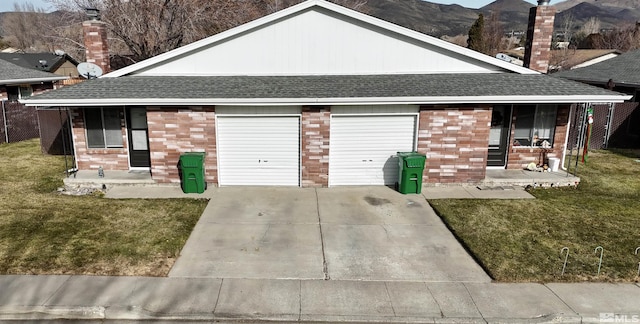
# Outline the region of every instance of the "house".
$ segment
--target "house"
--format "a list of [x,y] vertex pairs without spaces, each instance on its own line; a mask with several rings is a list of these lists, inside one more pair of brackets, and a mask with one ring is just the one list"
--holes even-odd
[[0,97],[2,109],[0,117],[0,143],[5,142],[13,142],[40,137],[38,118],[34,107],[26,107],[18,102],[18,100],[28,98],[33,95],[54,89],[55,83],[60,80],[68,79],[68,77],[62,76],[47,72],[25,68],[0,59]]
[[626,102],[597,108],[594,113],[593,131],[596,135],[592,137],[591,148],[597,149],[610,147],[625,148],[640,148],[640,110],[639,106],[640,102],[640,50],[635,50],[596,64],[576,69],[555,73],[554,76],[603,88],[609,88],[615,91],[629,95],[630,99]]
[[628,96],[575,82],[551,77],[375,18],[322,0],[310,0],[246,24],[107,74],[102,77],[25,100],[29,106],[65,107],[71,113],[76,164],[79,170],[147,170],[156,183],[176,183],[180,181],[178,164],[181,152],[206,151],[205,168],[207,183],[222,186],[244,185],[321,186],[395,184],[398,176],[396,152],[417,150],[428,155],[423,177],[425,184],[476,183],[484,180],[487,168],[521,169],[531,162],[539,163],[543,149],[550,157],[564,155],[570,108],[576,102],[623,102]]
[[57,53],[21,53],[16,52],[12,53],[0,53],[0,59],[28,69],[37,70],[51,73],[72,78],[78,78],[77,66],[78,62],[67,54],[61,52]]
[[[551,73],[561,70],[579,68],[584,67],[604,61],[619,56],[620,52],[616,50],[584,49],[557,49],[551,51],[551,57],[549,69]],[[524,48],[517,48],[515,49],[507,50],[500,54],[503,59],[511,61],[512,64],[523,66],[524,61]]]

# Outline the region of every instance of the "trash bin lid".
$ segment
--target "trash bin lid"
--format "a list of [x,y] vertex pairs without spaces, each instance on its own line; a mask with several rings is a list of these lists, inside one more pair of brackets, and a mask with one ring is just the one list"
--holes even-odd
[[419,155],[415,156],[409,156],[404,158],[405,163],[406,167],[411,168],[423,168],[425,163],[426,157],[423,155]]
[[202,166],[203,163],[205,158],[205,153],[203,152],[189,152],[181,154],[180,158],[180,162],[183,167],[198,167]]

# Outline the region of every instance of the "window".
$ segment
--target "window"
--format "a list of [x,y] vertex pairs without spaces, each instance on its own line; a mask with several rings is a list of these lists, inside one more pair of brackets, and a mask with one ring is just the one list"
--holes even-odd
[[119,148],[123,147],[123,138],[121,128],[121,108],[86,108],[84,111],[85,123],[87,138],[87,144],[89,148]]
[[20,99],[26,98],[31,96],[33,91],[30,85],[22,85],[20,86],[8,86],[7,88],[7,92],[8,100],[14,102]]
[[526,105],[524,106],[517,106],[515,110],[516,119],[515,123],[514,146],[535,146],[550,147],[553,145],[553,141],[555,130],[557,107],[556,105]]

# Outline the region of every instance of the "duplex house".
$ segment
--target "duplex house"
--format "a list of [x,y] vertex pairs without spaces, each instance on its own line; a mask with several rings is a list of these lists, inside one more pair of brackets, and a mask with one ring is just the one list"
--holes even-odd
[[540,163],[542,149],[550,157],[560,157],[565,150],[571,104],[623,101],[629,96],[563,79],[554,78],[375,18],[322,0],[310,0],[273,14],[83,83],[24,100],[27,105],[46,107],[63,107],[70,111],[76,162],[78,170],[145,170],[157,183],[179,183],[179,154],[192,151],[206,152],[205,166],[207,183],[222,186],[246,185],[289,186],[391,185],[397,181],[397,151],[417,151],[428,155],[422,182],[433,184],[481,182],[488,168],[520,169],[532,162]]

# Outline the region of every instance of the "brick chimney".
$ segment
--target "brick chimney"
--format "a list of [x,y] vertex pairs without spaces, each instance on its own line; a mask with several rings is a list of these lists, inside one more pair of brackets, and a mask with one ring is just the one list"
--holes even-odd
[[88,16],[93,19],[82,22],[86,58],[86,62],[95,64],[101,68],[105,74],[111,71],[108,45],[107,41],[106,24],[99,20],[99,10],[95,9],[86,9]]
[[527,39],[525,49],[524,66],[542,73],[547,73],[551,56],[551,48],[555,16],[556,11],[554,7],[549,6],[549,0],[538,0],[538,6],[530,9],[527,34]]

